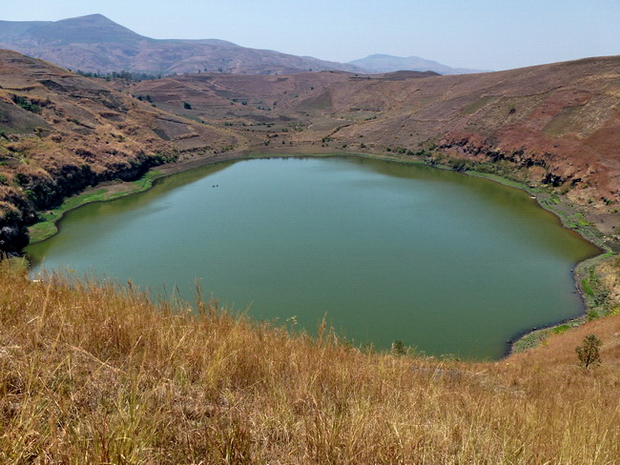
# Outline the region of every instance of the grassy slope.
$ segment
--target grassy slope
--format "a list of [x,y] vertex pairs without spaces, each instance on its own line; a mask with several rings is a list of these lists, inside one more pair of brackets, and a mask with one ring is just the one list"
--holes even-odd
[[61,278],[51,277],[43,282],[30,282],[24,273],[6,261],[0,263],[0,406],[0,462],[109,463],[535,463],[612,464],[620,455],[619,346],[620,317],[606,318],[601,367],[586,370],[577,367],[574,347],[579,340],[558,344],[566,335],[557,336],[545,347],[492,364],[463,363],[385,354],[363,353],[338,340],[327,327],[317,341],[226,313],[214,303],[202,303],[199,317],[185,311],[174,314],[166,304],[153,305],[136,290],[83,281],[70,286]]

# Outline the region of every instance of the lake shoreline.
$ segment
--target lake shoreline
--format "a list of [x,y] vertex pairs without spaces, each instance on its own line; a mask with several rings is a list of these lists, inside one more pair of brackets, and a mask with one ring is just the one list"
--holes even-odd
[[[88,203],[103,202],[146,191],[158,180],[178,173],[218,163],[242,160],[278,158],[316,158],[345,157],[368,158],[412,165],[426,166],[453,171],[450,167],[432,166],[420,159],[412,160],[404,160],[399,157],[379,154],[350,153],[346,152],[285,154],[242,151],[244,152],[230,152],[208,157],[169,163],[158,167],[148,172],[144,177],[132,182],[105,183],[86,190],[76,198],[84,197],[83,203],[78,201],[68,208],[60,209],[60,213],[53,220],[53,224],[59,221],[66,212]],[[573,270],[573,281],[583,303],[585,311],[582,315],[557,322],[543,328],[535,327],[520,331],[507,341],[507,347],[502,358],[536,345],[556,328],[568,325],[577,326],[586,321],[589,308],[581,282],[592,265],[613,255],[612,247],[605,243],[597,228],[594,232],[590,229],[571,228],[560,208],[549,208],[549,204],[544,201],[550,194],[545,192],[541,192],[523,184],[497,176],[474,172],[464,172],[463,174],[485,178],[503,185],[523,190],[532,196],[542,208],[554,214],[561,222],[564,227],[575,232],[600,249],[601,253],[576,264]],[[93,199],[91,194],[104,188],[109,195]],[[56,232],[30,243],[39,242],[53,236]],[[575,207],[564,202],[560,207],[565,206],[574,211]]]

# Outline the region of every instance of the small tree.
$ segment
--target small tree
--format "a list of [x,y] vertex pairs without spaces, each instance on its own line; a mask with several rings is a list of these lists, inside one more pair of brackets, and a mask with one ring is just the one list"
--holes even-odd
[[392,355],[400,356],[405,355],[406,355],[407,351],[403,341],[401,340],[396,340],[392,343],[391,350]]
[[600,365],[601,361],[599,350],[602,342],[595,334],[591,334],[586,336],[585,336],[581,345],[576,347],[577,355],[579,359],[579,364],[585,368],[587,368],[593,365]]
[[183,103],[184,109],[190,110],[191,108],[192,110],[191,104],[187,102],[184,101]]

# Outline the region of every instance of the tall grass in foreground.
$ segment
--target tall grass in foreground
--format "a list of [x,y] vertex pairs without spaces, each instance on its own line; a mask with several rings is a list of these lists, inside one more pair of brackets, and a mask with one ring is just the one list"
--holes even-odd
[[167,304],[152,305],[140,292],[86,280],[69,285],[62,277],[52,276],[40,283],[29,281],[24,272],[12,270],[6,261],[0,263],[0,463],[137,464],[225,463],[476,464],[620,464],[620,372],[608,363],[594,370],[580,369],[576,363],[553,366],[538,365],[535,358],[486,364],[442,362],[433,359],[365,353],[340,342],[328,328],[321,328],[317,340],[303,335],[290,335],[283,329],[231,315],[209,303],[200,302],[198,315],[187,310],[175,313]]

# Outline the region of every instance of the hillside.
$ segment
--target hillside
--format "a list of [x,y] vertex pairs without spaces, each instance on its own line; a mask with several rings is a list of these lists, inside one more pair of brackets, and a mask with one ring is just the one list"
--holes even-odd
[[[620,317],[614,316],[585,325],[580,331],[554,336],[547,345],[496,363],[468,363],[417,356],[366,352],[349,345],[328,328],[320,324],[318,340],[225,313],[215,302],[199,304],[199,315],[192,314],[187,306],[176,315],[166,304],[155,306],[135,289],[71,281],[56,276],[36,283],[5,261],[0,263],[0,424],[0,460],[4,463],[142,463],[165,464],[276,463],[299,464],[349,463],[490,464],[615,464],[620,456],[619,347]],[[596,332],[602,341],[600,366],[587,369],[578,366],[575,350],[583,334]]]
[[[593,222],[612,241],[618,240],[620,189],[620,71],[620,56],[560,63],[500,72],[469,75],[445,76],[412,72],[402,72],[368,76],[334,72],[306,73],[284,76],[187,75],[137,83],[129,88],[136,95],[148,95],[160,107],[183,116],[202,118],[220,126],[234,129],[248,138],[252,149],[257,152],[331,152],[336,151],[387,155],[405,160],[422,159],[428,163],[449,165],[458,170],[474,169],[499,174],[522,181],[534,187],[544,187],[587,209],[587,221]],[[191,109],[184,108],[183,102],[189,102]]]
[[281,74],[312,70],[331,70],[362,71],[353,65],[330,62],[308,57],[300,57],[268,50],[259,50],[242,47],[222,40],[158,40],[142,36],[98,14],[52,22],[0,22],[0,47],[17,51],[27,55],[46,60],[76,71],[103,74],[126,71],[134,74],[169,75],[178,73],[215,72],[238,74]]
[[34,221],[37,213],[55,206],[66,196],[106,180],[134,178],[152,165],[180,157],[186,163],[204,163],[214,157],[238,157],[253,153],[350,153],[386,156],[403,161],[419,161],[464,171],[473,169],[515,179],[536,189],[550,208],[562,202],[579,207],[564,219],[572,227],[585,228],[594,223],[612,248],[618,243],[620,188],[620,110],[620,57],[596,58],[493,73],[447,76],[409,71],[368,76],[331,71],[275,76],[201,73],[140,82],[83,78],[66,70],[10,51],[0,52],[0,195],[2,199],[2,250],[18,250],[25,242],[25,225]]
[[113,90],[104,81],[98,82],[78,76],[61,68],[12,52],[0,51],[0,251],[18,250],[27,243],[25,226],[35,220],[37,213],[58,206],[63,199],[92,185],[116,179],[134,179],[153,166],[198,152],[211,155],[225,148],[240,143],[240,139],[227,131],[165,113],[144,102]]

